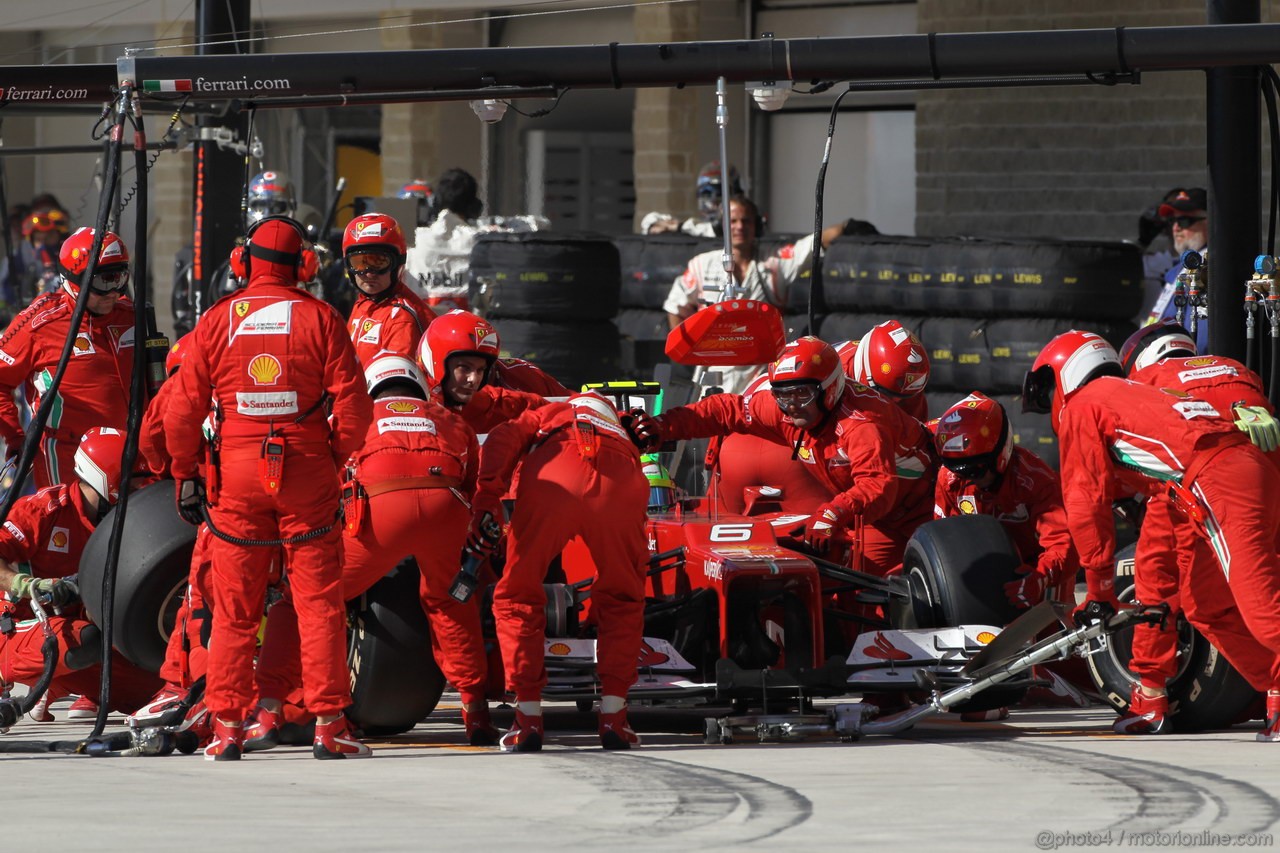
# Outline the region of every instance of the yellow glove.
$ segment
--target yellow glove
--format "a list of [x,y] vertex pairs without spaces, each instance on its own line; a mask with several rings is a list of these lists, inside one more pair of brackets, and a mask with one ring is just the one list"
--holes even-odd
[[1265,408],[1258,406],[1237,406],[1232,410],[1237,418],[1234,422],[1238,429],[1246,433],[1253,444],[1264,452],[1271,452],[1280,446],[1280,423]]

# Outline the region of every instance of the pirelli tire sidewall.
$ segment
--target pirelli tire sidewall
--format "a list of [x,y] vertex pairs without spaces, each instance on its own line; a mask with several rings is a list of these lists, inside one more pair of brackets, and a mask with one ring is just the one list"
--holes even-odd
[[[470,258],[470,301],[485,317],[495,320],[518,319],[560,322],[611,320],[618,313],[621,287],[621,275],[618,248],[604,235],[533,232],[529,233],[483,233],[473,247]],[[499,321],[498,325],[505,337],[506,324]]]
[[[1227,728],[1244,720],[1251,706],[1258,701],[1259,695],[1217,649],[1183,619],[1179,619],[1179,658],[1177,675],[1167,684],[1175,733]],[[1132,629],[1111,636],[1104,650],[1086,658],[1090,673],[1102,696],[1119,712],[1127,710],[1132,689],[1139,679],[1127,668],[1132,648]],[[1133,573],[1136,543],[1116,552],[1116,587],[1121,601],[1134,601]]]
[[359,598],[349,604],[348,663],[351,677],[352,703],[347,715],[366,736],[384,736],[397,734],[410,730],[434,710],[444,689],[445,680],[433,657],[429,622],[419,599],[419,570],[411,558],[400,564]]
[[[130,662],[147,671],[158,672],[164,660],[168,639],[188,581],[197,528],[182,520],[176,513],[173,480],[161,480],[130,494],[120,547],[114,593],[113,646]],[[100,626],[105,612],[102,585],[116,510],[112,510],[96,527],[82,554],[78,578],[81,595],[90,619]]]
[[[890,611],[890,621],[897,628],[936,628],[966,625],[986,625],[1002,627],[1013,621],[1021,612],[1009,602],[1004,592],[1004,585],[1016,578],[1016,569],[1022,562],[1003,528],[994,517],[979,515],[964,515],[928,522],[916,530],[905,549],[902,570],[911,591],[910,600],[895,599]],[[995,687],[950,710],[958,712],[987,710],[1018,703],[1026,692],[1024,687]]]

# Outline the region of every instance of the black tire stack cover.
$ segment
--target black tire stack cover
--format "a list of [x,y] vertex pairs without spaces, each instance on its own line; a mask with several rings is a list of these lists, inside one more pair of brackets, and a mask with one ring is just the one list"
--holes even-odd
[[600,234],[547,232],[517,233],[496,232],[481,235],[473,247],[470,260],[470,301],[477,311],[493,322],[500,332],[503,355],[529,359],[571,389],[585,382],[618,379],[623,369],[619,331],[612,321],[619,313],[621,289],[619,250],[608,237]]
[[1118,347],[1134,329],[1130,320],[1139,310],[1143,295],[1141,254],[1136,246],[1127,243],[1051,240],[998,240],[960,237],[928,238],[877,235],[839,238],[831,245],[824,262],[824,309],[820,335],[831,343],[858,338],[884,319],[897,319],[920,336],[931,356],[930,414],[936,416],[974,389],[1002,400],[1015,429],[1015,439],[1057,466],[1057,444],[1046,415],[1022,415],[1019,396],[1023,377],[1046,342],[1056,335],[1073,328],[1096,332]]

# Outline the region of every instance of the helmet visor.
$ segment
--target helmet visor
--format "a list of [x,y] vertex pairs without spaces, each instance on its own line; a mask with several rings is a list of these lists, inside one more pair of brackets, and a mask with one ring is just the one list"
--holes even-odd
[[1052,410],[1052,397],[1054,386],[1052,369],[1046,367],[1042,367],[1038,370],[1025,373],[1022,394],[1022,409],[1024,413],[1049,414]]
[[122,292],[127,288],[130,277],[128,267],[112,268],[96,270],[89,287],[94,294],[105,295]]
[[657,486],[651,486],[649,490],[648,512],[663,512],[674,508],[677,503],[675,489],[671,487]]
[[251,200],[248,205],[249,213],[251,221],[258,221],[268,216],[289,215],[292,211],[292,206],[287,199],[264,198]]
[[346,258],[347,265],[353,275],[375,276],[389,273],[394,262],[386,253],[374,251],[359,251],[348,254]]
[[808,406],[817,399],[821,390],[817,383],[806,382],[780,387],[773,387],[772,392],[776,401],[780,408],[785,409],[790,407],[801,408]]
[[957,459],[942,457],[941,463],[958,477],[968,481],[980,481],[987,473],[996,471],[995,460],[993,454],[984,454],[979,456]]

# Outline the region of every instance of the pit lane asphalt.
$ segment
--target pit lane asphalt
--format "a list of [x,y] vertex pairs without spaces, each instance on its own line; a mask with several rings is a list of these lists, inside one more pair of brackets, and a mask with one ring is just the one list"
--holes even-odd
[[[564,704],[547,706],[548,743],[541,754],[513,755],[464,745],[456,697],[447,694],[436,713],[410,733],[375,742],[372,760],[317,763],[306,748],[283,747],[233,763],[213,763],[194,756],[96,758],[59,755],[0,755],[6,798],[5,849],[40,851],[55,843],[77,850],[429,850],[826,850],[970,851],[1132,847],[1204,849],[1230,835],[1238,846],[1273,847],[1280,836],[1280,744],[1255,743],[1256,722],[1220,732],[1138,738],[1112,735],[1110,709],[1016,709],[1005,723],[963,723],[951,715],[934,718],[901,735],[867,737],[857,742],[704,745],[702,711],[633,708],[632,721],[645,738],[642,750],[609,754],[598,748],[593,717]],[[24,720],[2,739],[72,739],[87,734],[90,726],[72,722],[36,723]],[[67,700],[53,705],[56,718],[65,716]],[[498,710],[498,724],[509,723],[510,711]],[[107,731],[122,727],[114,714]]]

